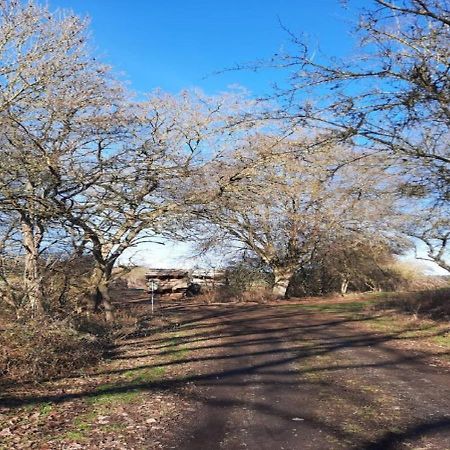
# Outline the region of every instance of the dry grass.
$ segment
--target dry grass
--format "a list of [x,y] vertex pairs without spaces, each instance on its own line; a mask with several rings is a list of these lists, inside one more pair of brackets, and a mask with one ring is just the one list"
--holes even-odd
[[444,287],[442,288],[409,292],[382,293],[370,294],[366,297],[376,299],[374,307],[377,309],[392,309],[401,312],[412,314],[416,319],[421,318],[430,318],[436,320],[448,321],[450,318],[450,287]]
[[215,290],[211,290],[203,292],[199,295],[192,298],[192,300],[202,303],[218,303],[241,302],[248,302],[265,303],[274,300],[274,296],[271,290],[264,287],[256,287],[236,292],[234,289],[230,289],[226,286],[223,286]]
[[89,321],[85,319],[79,319],[77,323],[66,320],[42,323],[42,321],[12,322],[0,331],[0,378],[2,382],[27,381],[34,382],[68,374],[80,369],[94,364],[100,361],[105,353],[110,343],[111,330],[106,325],[99,321]]

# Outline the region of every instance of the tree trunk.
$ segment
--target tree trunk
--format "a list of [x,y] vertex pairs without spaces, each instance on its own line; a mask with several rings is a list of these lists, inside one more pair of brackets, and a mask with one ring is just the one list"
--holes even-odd
[[347,293],[349,282],[349,280],[345,278],[341,280],[341,286],[340,291],[341,289],[341,295],[343,296]]
[[94,311],[104,310],[106,321],[111,322],[114,320],[113,308],[109,291],[109,283],[111,278],[112,268],[104,267],[104,268],[97,266],[94,270],[92,277],[92,287],[91,296],[93,300]]
[[108,282],[101,282],[97,288],[98,293],[98,297],[100,298],[101,305],[103,309],[105,314],[105,318],[107,322],[112,322],[114,319],[113,307],[111,301],[109,290]]
[[25,250],[24,267],[24,284],[25,294],[28,300],[28,307],[32,316],[39,316],[44,314],[44,309],[43,305],[44,301],[44,297],[42,277],[39,266],[39,250],[42,239],[42,230],[38,229],[36,230],[28,220],[22,220],[22,225],[21,223],[23,245]]
[[274,279],[274,283],[272,291],[274,295],[278,298],[287,298],[287,290],[294,272],[293,270],[285,268],[273,268]]

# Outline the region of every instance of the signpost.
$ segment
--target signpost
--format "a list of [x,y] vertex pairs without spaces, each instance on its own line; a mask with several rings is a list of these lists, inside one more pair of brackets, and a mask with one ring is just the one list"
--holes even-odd
[[151,312],[153,316],[154,310],[154,295],[158,288],[158,284],[157,280],[153,279],[151,279],[149,280],[149,284],[151,295]]

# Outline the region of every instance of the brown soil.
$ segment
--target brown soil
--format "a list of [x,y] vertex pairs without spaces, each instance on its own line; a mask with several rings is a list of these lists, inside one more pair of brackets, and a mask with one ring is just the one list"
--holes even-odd
[[296,304],[238,305],[178,304],[165,305],[162,313],[133,335],[124,337],[117,347],[109,364],[86,376],[54,381],[38,387],[21,386],[11,387],[1,397],[3,420],[0,424],[0,448],[71,449],[240,449],[438,449],[450,449],[450,369],[441,360],[446,350],[404,338],[397,333],[378,333],[364,325],[365,319],[348,313],[312,312]]

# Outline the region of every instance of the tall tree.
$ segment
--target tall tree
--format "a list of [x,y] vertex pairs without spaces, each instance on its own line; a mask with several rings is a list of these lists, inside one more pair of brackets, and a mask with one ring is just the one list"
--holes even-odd
[[56,198],[72,199],[80,194],[79,182],[75,187],[67,184],[59,168],[65,164],[67,173],[80,169],[76,161],[89,160],[93,154],[97,158],[112,143],[121,130],[116,120],[124,97],[121,87],[111,80],[108,74],[108,68],[97,63],[90,55],[85,46],[86,23],[75,16],[68,14],[54,14],[32,2],[0,0],[0,125],[2,129],[0,157],[1,180],[0,185],[1,209],[12,215],[18,220],[24,255],[24,285],[29,308],[33,314],[41,314],[43,310],[43,292],[41,268],[39,262],[42,247],[49,224],[58,217],[52,201]]
[[[389,164],[406,175],[410,190],[422,190],[422,206],[438,205],[434,212],[442,212],[437,231],[442,236],[448,235],[449,225],[448,221],[450,194],[450,149],[448,143],[450,118],[449,111],[450,96],[448,45],[450,38],[450,12],[447,0],[372,0],[371,5],[361,13],[359,24],[355,30],[358,47],[349,58],[327,58],[305,39],[291,34],[294,50],[275,56],[271,64],[291,71],[289,86],[276,91],[276,97],[283,103],[278,116],[291,118],[295,122],[322,130],[322,136],[359,145],[363,154],[383,152],[390,157]],[[426,239],[427,245],[431,245],[430,258],[439,257],[442,264],[441,239]],[[414,235],[424,234],[417,231]],[[448,254],[448,245],[444,253]]]
[[[199,210],[197,215],[204,220],[195,229],[196,238],[207,248],[221,245],[249,251],[261,259],[271,271],[274,279],[273,292],[278,297],[285,296],[292,277],[299,268],[311,262],[316,252],[341,238],[350,245],[352,241],[359,242],[383,236],[387,219],[393,211],[393,195],[386,188],[388,181],[385,172],[378,170],[376,162],[373,158],[370,163],[347,165],[338,169],[344,157],[350,161],[356,156],[351,150],[329,146],[310,153],[305,136],[300,140],[279,140],[272,136],[260,136],[251,138],[245,147],[239,148],[229,156],[228,164],[222,163],[218,166],[215,178],[220,193],[214,201]],[[223,180],[235,179],[232,184],[222,185]]]
[[107,159],[95,163],[93,167],[98,171],[93,179],[91,174],[83,185],[78,177],[72,183],[86,188],[81,195],[57,202],[59,213],[69,225],[77,230],[95,259],[90,295],[94,298],[96,308],[103,307],[108,320],[112,320],[112,308],[109,291],[114,266],[124,251],[147,240],[152,240],[171,233],[172,228],[179,226],[176,218],[185,214],[195,173],[215,156],[211,149],[224,133],[224,122],[231,112],[229,106],[234,96],[206,97],[199,93],[184,92],[176,96],[156,92],[144,102],[131,105],[127,119],[127,136],[121,136],[120,147],[116,142],[114,151],[109,150]]
[[0,123],[3,133],[0,137],[0,214],[14,218],[20,225],[5,234],[5,243],[12,235],[21,237],[24,268],[24,291],[30,311],[35,315],[42,314],[44,309],[43,255],[54,236],[65,234],[75,240],[78,254],[91,253],[95,261],[89,293],[95,300],[95,307],[104,309],[108,320],[112,320],[112,309],[108,289],[114,265],[124,250],[157,233],[167,232],[167,219],[183,212],[193,183],[192,174],[217,155],[214,148],[223,148],[234,111],[240,103],[235,95],[209,98],[200,93],[182,93],[177,97],[154,92],[145,102],[132,101],[120,83],[115,81],[108,68],[95,60],[86,45],[86,22],[71,14],[63,13],[54,14],[33,2],[0,0],[0,85]]

